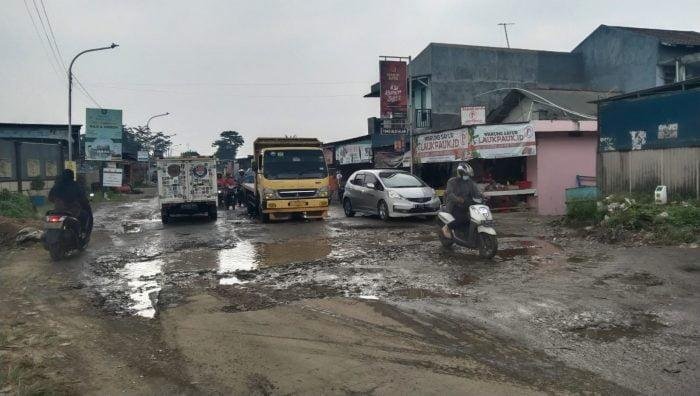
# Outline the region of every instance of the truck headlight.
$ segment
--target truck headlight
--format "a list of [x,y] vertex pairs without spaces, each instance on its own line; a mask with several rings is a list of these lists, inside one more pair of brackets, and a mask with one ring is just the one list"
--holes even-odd
[[388,196],[391,198],[395,199],[404,198],[401,195],[396,192],[392,190],[391,189],[388,193]]
[[329,190],[328,186],[324,186],[320,188],[319,188],[317,193],[319,197],[328,197],[329,195]]
[[274,189],[266,188],[263,191],[263,192],[265,199],[272,199],[276,197],[276,193]]

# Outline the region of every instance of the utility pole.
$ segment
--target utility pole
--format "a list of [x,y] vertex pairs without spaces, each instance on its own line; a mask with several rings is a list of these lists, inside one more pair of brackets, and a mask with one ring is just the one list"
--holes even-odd
[[513,25],[516,23],[499,23],[497,24],[503,26],[504,31],[507,45],[507,48],[510,48],[509,40],[508,36],[507,27],[509,25]]
[[159,114],[151,116],[148,120],[146,124],[146,128],[149,129],[149,125],[151,120],[157,117],[167,116],[171,113],[167,112],[165,113]]
[[[119,45],[113,43],[109,46],[85,50],[79,53],[74,57],[70,63],[68,70],[68,138],[68,160],[73,162],[73,155],[72,150],[73,146],[72,131],[72,67],[77,58],[85,53],[116,48]],[[78,156],[81,155],[79,151]]]

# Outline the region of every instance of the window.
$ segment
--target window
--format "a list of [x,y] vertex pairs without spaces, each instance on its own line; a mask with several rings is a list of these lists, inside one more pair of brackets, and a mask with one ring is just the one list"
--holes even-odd
[[394,188],[409,188],[422,187],[426,186],[425,183],[416,177],[408,173],[400,172],[383,172],[379,174],[379,175],[382,180],[387,187]]
[[365,185],[369,184],[370,183],[374,184],[376,190],[383,190],[381,183],[380,184],[377,178],[376,178],[374,174],[368,173],[370,174],[366,174],[365,181]]
[[352,183],[353,185],[362,186],[364,185],[365,174],[361,173],[357,175],[356,175],[355,179],[353,179]]

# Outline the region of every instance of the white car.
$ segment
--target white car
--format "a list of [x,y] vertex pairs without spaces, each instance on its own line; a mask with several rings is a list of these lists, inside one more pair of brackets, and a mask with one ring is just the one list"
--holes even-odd
[[358,171],[352,174],[346,183],[343,198],[343,207],[346,216],[351,217],[358,213],[377,215],[383,220],[387,220],[392,217],[431,216],[437,215],[440,209],[441,202],[435,191],[419,178],[407,172],[393,169],[373,169]]

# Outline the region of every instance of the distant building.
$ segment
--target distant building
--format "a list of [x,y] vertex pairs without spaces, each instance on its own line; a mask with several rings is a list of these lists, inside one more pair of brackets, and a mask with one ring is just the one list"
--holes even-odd
[[[0,190],[5,189],[12,191],[30,191],[31,180],[44,180],[44,189],[34,193],[45,194],[53,186],[53,182],[64,168],[64,161],[68,159],[67,125],[59,124],[40,124],[0,123]],[[72,125],[73,142],[73,153],[76,157],[78,153],[78,138],[81,125]]]
[[599,138],[597,172],[598,185],[604,194],[639,192],[650,195],[657,185],[666,185],[670,195],[700,198],[700,77],[689,80],[644,90],[627,93],[598,101],[599,113]]

